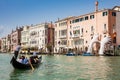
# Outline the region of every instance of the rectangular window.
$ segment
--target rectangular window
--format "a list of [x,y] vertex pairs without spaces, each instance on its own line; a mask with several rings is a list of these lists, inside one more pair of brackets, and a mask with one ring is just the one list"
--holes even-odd
[[112,16],[116,16],[116,12],[112,12]]
[[108,13],[106,12],[108,11],[102,13],[103,16],[107,16]]
[[38,42],[34,40],[29,43],[33,44],[36,44]]
[[74,35],[79,34],[80,34],[80,30],[74,30],[73,33]]
[[95,31],[94,30],[93,26],[91,26],[91,32]]
[[81,32],[83,35],[83,29],[82,27]]
[[59,25],[60,27],[60,22]]
[[60,25],[58,26],[66,26],[67,24],[67,22],[63,22],[58,24]]
[[104,24],[104,30],[106,30],[106,24]]
[[59,31],[59,37],[60,35],[60,29]]
[[79,20],[79,19],[75,19],[75,23],[80,21]]
[[61,36],[63,36],[67,34],[67,30],[61,30]]
[[80,40],[79,39],[74,41],[74,45],[80,45]]
[[67,40],[62,40],[61,43],[61,45],[67,45]]
[[44,43],[44,40],[42,40],[42,43]]
[[72,24],[73,23],[76,21],[72,20]]
[[55,27],[57,27],[57,24],[55,24]]
[[83,21],[85,19],[81,18],[80,17],[80,21]]
[[86,15],[85,20],[88,20],[88,16],[87,17]]
[[90,15],[90,19],[94,19],[94,15]]
[[84,33],[83,29],[83,27],[80,32],[80,36],[82,37],[83,35],[83,31]]

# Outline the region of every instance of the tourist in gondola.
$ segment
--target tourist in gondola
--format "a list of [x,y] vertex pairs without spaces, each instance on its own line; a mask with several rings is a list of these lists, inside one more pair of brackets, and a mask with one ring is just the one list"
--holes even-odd
[[25,57],[23,61],[24,64],[28,64],[29,62],[29,61],[27,57]]
[[28,60],[27,57],[23,56],[21,56],[16,60],[19,62],[24,64],[28,64]]
[[22,61],[22,56],[18,56],[20,57],[16,60],[21,63]]
[[36,50],[34,50],[33,55],[29,58],[31,59],[31,63],[37,63],[38,61],[38,56]]

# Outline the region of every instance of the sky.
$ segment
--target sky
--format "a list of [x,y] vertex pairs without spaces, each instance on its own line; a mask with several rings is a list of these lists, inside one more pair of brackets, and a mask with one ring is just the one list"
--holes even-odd
[[[15,30],[18,25],[18,27],[28,25],[34,24],[32,25],[39,24],[45,22],[53,22],[57,21],[58,18],[61,19],[71,16],[78,16],[92,12],[94,12],[95,8],[95,1],[97,0],[0,0],[0,38],[7,36],[7,34],[11,33],[12,30]],[[98,0],[99,4],[98,8],[101,9],[102,9],[106,8],[111,9],[115,6],[120,6],[120,0]]]

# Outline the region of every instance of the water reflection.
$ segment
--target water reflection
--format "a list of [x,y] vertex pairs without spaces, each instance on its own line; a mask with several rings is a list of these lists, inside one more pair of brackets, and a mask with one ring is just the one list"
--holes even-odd
[[[83,60],[82,63],[79,64],[84,65],[80,67],[80,71],[81,71],[83,72],[79,75],[80,77],[80,79],[95,80],[99,79],[100,80],[116,80],[120,78],[117,76],[120,76],[119,72],[120,70],[119,69],[120,65],[115,57],[108,57],[102,56],[104,57],[89,57],[85,58],[87,59],[83,58],[84,62]],[[116,76],[117,77],[114,76],[115,74]]]
[[23,70],[13,69],[11,73],[9,74],[10,78],[9,80],[31,80],[30,77],[34,72],[31,71],[33,70]]
[[85,66],[81,67],[82,71],[83,70],[81,75],[79,75],[83,77],[81,78],[92,79],[90,80],[101,79],[105,79],[106,80],[106,75],[109,74],[110,67],[106,64],[110,64],[105,62],[107,62],[107,59],[103,57],[89,57],[87,58],[86,58],[82,64]]
[[24,71],[20,71],[20,70],[15,69],[10,73],[9,77],[10,75],[10,80],[21,80],[19,79],[22,74]]
[[10,75],[10,80],[19,80],[20,72],[18,70],[14,70],[10,73],[9,77]]

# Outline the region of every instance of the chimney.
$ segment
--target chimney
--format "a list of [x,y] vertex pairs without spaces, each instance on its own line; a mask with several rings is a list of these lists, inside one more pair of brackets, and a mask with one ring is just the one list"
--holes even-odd
[[98,4],[99,4],[97,0],[95,3],[95,10],[97,13],[98,9]]

